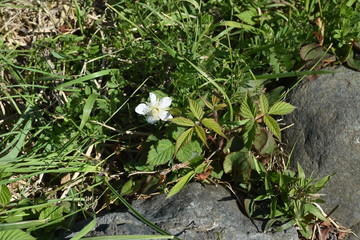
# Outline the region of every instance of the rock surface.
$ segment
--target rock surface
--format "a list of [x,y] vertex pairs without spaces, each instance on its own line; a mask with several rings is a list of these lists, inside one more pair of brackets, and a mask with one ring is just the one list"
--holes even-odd
[[342,224],[353,229],[359,236],[360,210],[360,73],[340,66],[332,70],[341,72],[333,74],[324,74],[314,81],[304,81],[291,93],[287,101],[298,108],[291,114],[284,117],[287,124],[294,123],[294,126],[284,131],[284,139],[288,141],[288,151],[295,145],[291,160],[294,166],[298,161],[308,175],[314,171],[314,176],[323,177],[332,173],[336,173],[321,192],[327,194],[323,199],[327,202],[323,206],[327,213],[339,204],[340,206],[331,216]]
[[[138,200],[133,202],[132,206],[150,221],[179,238],[184,240],[189,239],[205,239],[209,240],[213,239],[232,240],[236,239],[259,240],[298,240],[298,235],[294,227],[286,231],[273,233],[262,233],[261,228],[263,223],[259,221],[253,222],[242,214],[239,209],[236,201],[232,195],[223,187],[210,185],[204,186],[198,183],[189,183],[180,193],[166,200],[166,195],[159,195],[146,200]],[[156,232],[138,220],[128,212],[116,212],[97,217],[97,226],[94,231],[90,232],[88,236],[126,235],[133,234],[156,234]],[[83,223],[78,226],[78,231],[87,224]],[[74,235],[70,235],[64,239],[69,239]]]

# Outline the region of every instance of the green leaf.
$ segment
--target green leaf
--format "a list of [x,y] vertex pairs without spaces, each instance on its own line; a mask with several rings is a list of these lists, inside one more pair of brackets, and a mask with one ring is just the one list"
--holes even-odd
[[252,145],[255,139],[255,135],[258,127],[258,123],[254,121],[248,121],[246,124],[244,129],[245,129],[243,136],[243,137],[245,144],[246,147],[251,148]]
[[0,205],[3,207],[7,206],[10,202],[11,196],[11,194],[7,186],[5,185],[1,185],[0,188]]
[[294,111],[295,107],[288,103],[284,102],[277,102],[271,107],[268,113],[270,115],[283,115],[288,114]]
[[232,169],[235,162],[240,162],[244,160],[245,158],[245,154],[242,152],[235,152],[228,154],[225,158],[225,159],[223,163],[223,168],[225,173],[228,173],[232,172]]
[[265,94],[262,93],[260,96],[260,103],[261,109],[263,113],[263,114],[267,114],[267,113],[269,109],[269,103],[267,97],[266,98]]
[[201,123],[206,127],[209,129],[214,131],[225,138],[226,138],[226,137],[222,131],[222,130],[219,124],[213,119],[207,118],[203,118],[205,119],[202,119]]
[[305,174],[304,171],[299,162],[297,162],[297,172],[298,170],[297,175],[298,178],[303,180],[304,182],[305,178]]
[[174,187],[171,189],[166,198],[168,198],[176,194],[181,191],[190,180],[194,177],[195,173],[195,171],[190,171],[190,172],[186,174],[186,175],[182,177],[180,181],[176,183]]
[[129,194],[133,192],[134,181],[131,179],[129,180],[123,185],[121,189],[121,193],[119,194],[124,195]]
[[256,18],[258,15],[255,9],[249,9],[251,10],[242,11],[241,13],[234,15],[243,21],[244,22],[250,25],[253,25],[257,23],[252,19],[256,19]]
[[323,178],[319,180],[311,186],[311,192],[309,193],[315,193],[321,190],[324,186],[330,179],[334,174],[333,174],[326,176]]
[[179,150],[176,154],[176,158],[181,162],[186,162],[199,156],[201,155],[202,149],[199,142],[195,140],[192,140],[179,149]]
[[172,122],[178,125],[183,126],[191,127],[195,125],[195,123],[191,120],[187,118],[181,117],[178,117],[171,119],[171,123]]
[[324,51],[323,47],[319,44],[312,43],[304,46],[300,49],[300,56],[302,60],[307,61],[315,59],[322,57],[325,51]]
[[209,148],[207,144],[207,140],[206,135],[204,130],[201,126],[195,125],[195,128],[197,135],[200,139],[206,146],[207,147]]
[[150,147],[148,154],[147,164],[154,165],[156,166],[164,164],[170,161],[171,160],[174,153],[175,152],[173,143],[169,140],[168,139],[164,139],[159,141]]
[[194,116],[200,121],[202,118],[204,114],[204,112],[200,105],[195,101],[191,99],[189,99],[189,101],[190,109]]
[[18,229],[25,229],[41,225],[42,225],[49,221],[47,220],[44,219],[40,220],[36,220],[22,221],[10,223],[1,223],[0,226],[0,231],[4,231]]
[[277,233],[278,232],[283,231],[288,229],[296,224],[296,220],[292,219],[294,220],[291,220],[276,228]]
[[281,135],[280,128],[278,124],[275,119],[270,116],[266,115],[265,115],[263,119],[264,119],[264,122],[266,125],[270,130],[273,134],[275,136],[281,141]]
[[247,93],[242,102],[240,110],[241,115],[245,118],[251,119],[255,119],[256,117],[256,109],[254,105],[252,100],[251,99],[248,95],[248,93]]
[[39,217],[40,221],[42,219],[47,219],[48,221],[52,221],[57,219],[61,221],[61,219],[60,219],[63,215],[63,207],[61,206],[49,206],[41,211]]
[[55,90],[65,90],[66,92],[66,89],[63,89],[63,88],[86,81],[100,77],[107,75],[108,75],[112,74],[113,70],[118,71],[117,69],[106,69],[108,70],[104,70],[90,74],[87,75],[74,80],[72,80],[68,82],[66,82],[56,87]]
[[96,227],[96,215],[92,213],[91,214],[93,218],[89,224],[88,224],[73,236],[70,240],[78,240],[85,236],[86,235]]
[[35,240],[37,239],[33,237],[27,233],[19,229],[13,229],[15,230],[0,231],[0,239],[3,240]]
[[315,206],[312,204],[306,204],[305,203],[304,208],[305,213],[309,213],[317,217],[321,220],[327,222],[329,222],[323,215],[319,209]]
[[250,25],[233,21],[223,21],[218,24],[220,26],[224,26],[237,28],[242,29],[246,31],[248,31],[260,33],[264,33],[263,31]]
[[214,106],[207,100],[204,98],[200,96],[201,99],[207,107],[211,110],[213,110]]
[[191,128],[187,130],[182,133],[178,138],[176,142],[175,151],[176,154],[182,146],[190,141],[194,130],[194,128]]
[[87,99],[84,106],[83,110],[83,114],[81,118],[81,123],[79,129],[81,130],[84,126],[85,124],[88,120],[92,109],[96,100],[98,95],[96,94],[91,94]]

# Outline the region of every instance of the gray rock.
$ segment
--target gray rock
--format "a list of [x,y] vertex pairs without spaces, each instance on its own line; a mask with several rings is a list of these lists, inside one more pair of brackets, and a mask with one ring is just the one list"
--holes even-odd
[[293,127],[284,132],[284,140],[288,141],[289,151],[295,145],[291,160],[294,165],[299,162],[307,174],[314,172],[314,176],[323,177],[332,173],[336,173],[321,192],[327,195],[323,198],[327,203],[321,206],[329,213],[337,204],[341,206],[330,216],[347,227],[358,226],[360,222],[360,103],[360,73],[340,66],[335,68],[339,73],[322,75],[314,81],[304,81],[292,92],[287,101],[298,107],[292,114],[285,116],[286,124],[294,123]]
[[[252,221],[243,215],[240,211],[236,201],[228,191],[221,186],[215,186],[211,185],[203,186],[198,183],[189,183],[180,193],[166,200],[166,195],[159,195],[146,200],[138,200],[133,202],[132,206],[150,221],[179,238],[184,240],[189,239],[205,239],[209,240],[214,239],[230,240],[237,239],[260,240],[298,240],[298,235],[294,227],[286,231],[273,233],[262,233],[261,228],[263,222],[257,221]],[[133,234],[155,234],[157,233],[135,218],[128,212],[118,212],[106,214],[97,218],[97,227],[88,236],[126,235]],[[64,239],[69,239],[71,235]]]

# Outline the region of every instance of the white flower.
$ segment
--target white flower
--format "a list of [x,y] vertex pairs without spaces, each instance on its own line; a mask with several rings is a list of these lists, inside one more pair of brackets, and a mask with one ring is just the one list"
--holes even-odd
[[150,98],[150,102],[144,103],[139,104],[135,109],[135,112],[139,114],[147,116],[146,117],[146,121],[152,124],[160,120],[166,121],[173,118],[171,114],[168,111],[172,101],[173,100],[169,97],[165,97],[160,100],[158,99],[154,93],[150,93],[149,96]]

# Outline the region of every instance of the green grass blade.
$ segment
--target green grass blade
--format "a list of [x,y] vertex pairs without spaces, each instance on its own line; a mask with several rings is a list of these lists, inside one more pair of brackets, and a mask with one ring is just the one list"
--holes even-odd
[[74,80],[72,80],[68,82],[66,82],[56,87],[55,90],[65,90],[66,92],[66,89],[63,89],[63,88],[76,84],[84,82],[90,80],[107,75],[110,75],[114,69],[106,69],[108,70],[104,70],[100,71],[90,74],[87,75]]
[[83,130],[82,129],[85,125],[85,124],[88,120],[92,109],[96,100],[98,95],[96,94],[91,94],[88,98],[85,103],[85,105],[83,109],[83,114],[81,119],[81,123],[79,127],[79,130]]
[[0,226],[0,231],[3,231],[17,229],[24,229],[41,225],[47,222],[46,218],[41,220],[35,220],[25,221],[10,223],[1,223]]
[[91,231],[96,227],[96,215],[92,213],[89,214],[91,214],[93,218],[90,223],[89,223],[80,231],[73,236],[70,240],[78,240],[85,236],[87,234]]

